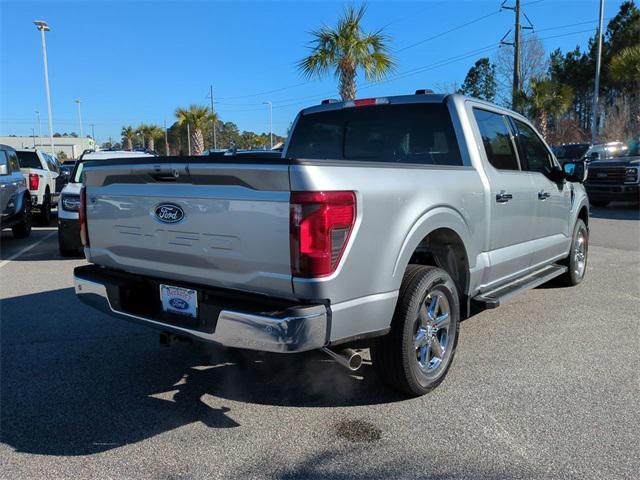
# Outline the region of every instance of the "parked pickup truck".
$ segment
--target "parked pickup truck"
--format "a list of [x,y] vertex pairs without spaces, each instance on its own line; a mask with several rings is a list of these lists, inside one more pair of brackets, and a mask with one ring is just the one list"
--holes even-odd
[[625,201],[640,202],[640,155],[627,155],[625,151],[622,155],[606,160],[593,161],[589,163],[588,176],[585,185],[590,202],[593,206],[604,207],[612,201]]
[[353,370],[361,363],[357,349],[370,347],[372,360],[382,379],[411,396],[425,393],[443,381],[454,357],[460,320],[484,308],[495,308],[513,295],[556,278],[574,286],[582,281],[587,264],[589,215],[582,163],[569,163],[564,172],[543,140],[524,117],[491,104],[457,95],[420,94],[325,103],[300,111],[282,156],[168,157],[136,161],[129,159],[85,165],[80,214],[81,232],[89,265],[75,268],[75,290],[81,300],[105,312],[168,332],[238,348],[277,352],[298,352],[320,348]]
[[20,162],[21,170],[26,180],[31,196],[32,210],[36,213],[38,222],[43,225],[48,225],[51,218],[51,209],[57,205],[60,192],[66,183],[68,177],[60,175],[60,165],[56,158],[40,150],[26,149],[18,149],[17,154]]

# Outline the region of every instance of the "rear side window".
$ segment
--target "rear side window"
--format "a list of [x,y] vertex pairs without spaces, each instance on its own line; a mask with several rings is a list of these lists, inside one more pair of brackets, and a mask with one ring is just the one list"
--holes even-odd
[[403,104],[397,105],[372,106],[348,108],[304,115],[299,119],[289,145],[288,156],[304,159],[318,159],[419,164],[432,165],[462,165],[462,160],[447,106],[440,104]]
[[0,165],[6,165],[8,172],[10,169],[10,165],[5,151],[4,150],[0,150]]
[[497,169],[504,170],[519,170],[519,167],[510,133],[504,116],[500,114],[480,109],[474,108],[473,112],[480,131],[484,147],[489,163]]
[[554,164],[550,153],[536,133],[531,127],[520,121],[512,119],[517,131],[517,141],[520,155],[523,165],[523,170],[538,172],[547,175],[552,171]]
[[19,151],[17,152],[21,168],[30,168],[41,169],[42,167],[40,160],[35,152],[27,151]]

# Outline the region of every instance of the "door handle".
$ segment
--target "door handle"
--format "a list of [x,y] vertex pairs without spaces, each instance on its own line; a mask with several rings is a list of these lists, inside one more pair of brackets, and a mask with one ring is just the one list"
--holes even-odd
[[550,197],[552,195],[549,193],[544,191],[540,191],[539,193],[538,191],[538,196],[539,200],[544,200]]
[[513,197],[512,193],[507,193],[507,192],[503,190],[496,194],[496,202],[501,203],[505,203],[512,199]]

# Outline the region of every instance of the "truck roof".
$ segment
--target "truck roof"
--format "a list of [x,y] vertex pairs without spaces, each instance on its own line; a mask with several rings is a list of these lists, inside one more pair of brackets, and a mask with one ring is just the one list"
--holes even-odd
[[325,100],[322,104],[309,107],[302,109],[300,113],[302,115],[326,111],[337,110],[344,108],[357,107],[360,102],[363,105],[386,105],[416,103],[441,103],[450,100],[457,103],[469,100],[483,104],[490,108],[499,110],[506,114],[508,114],[528,122],[526,118],[519,113],[502,106],[497,105],[487,101],[467,96],[457,93],[418,93],[414,94],[389,96],[367,97],[349,101]]

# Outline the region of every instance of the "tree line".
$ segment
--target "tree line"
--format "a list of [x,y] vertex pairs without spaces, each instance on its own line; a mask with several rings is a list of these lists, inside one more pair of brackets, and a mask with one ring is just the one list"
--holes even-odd
[[[588,142],[591,125],[597,45],[597,36],[591,37],[585,50],[578,47],[566,53],[557,48],[546,58],[541,41],[534,35],[526,35],[522,47],[520,96],[515,109],[526,115],[535,122],[543,135],[552,143]],[[605,141],[627,141],[640,133],[640,11],[632,0],[621,4],[617,14],[608,23],[604,32],[599,100],[599,139]],[[489,58],[480,58],[469,71],[459,91],[465,94],[512,107],[511,99],[507,97],[511,90],[513,70],[513,47],[506,47],[500,51],[492,63]]]
[[[216,113],[204,106],[194,104],[186,108],[179,107],[175,111],[176,121],[166,130],[158,125],[150,124],[142,124],[135,128],[131,126],[124,126],[121,132],[122,144],[112,146],[127,149],[144,148],[155,151],[162,155],[186,155],[190,151],[192,155],[200,155],[207,149],[217,148],[222,149],[269,149],[271,140],[269,133],[256,133],[252,131],[240,131],[235,123],[228,121],[221,121]],[[284,141],[285,137],[273,134],[274,145]]]

